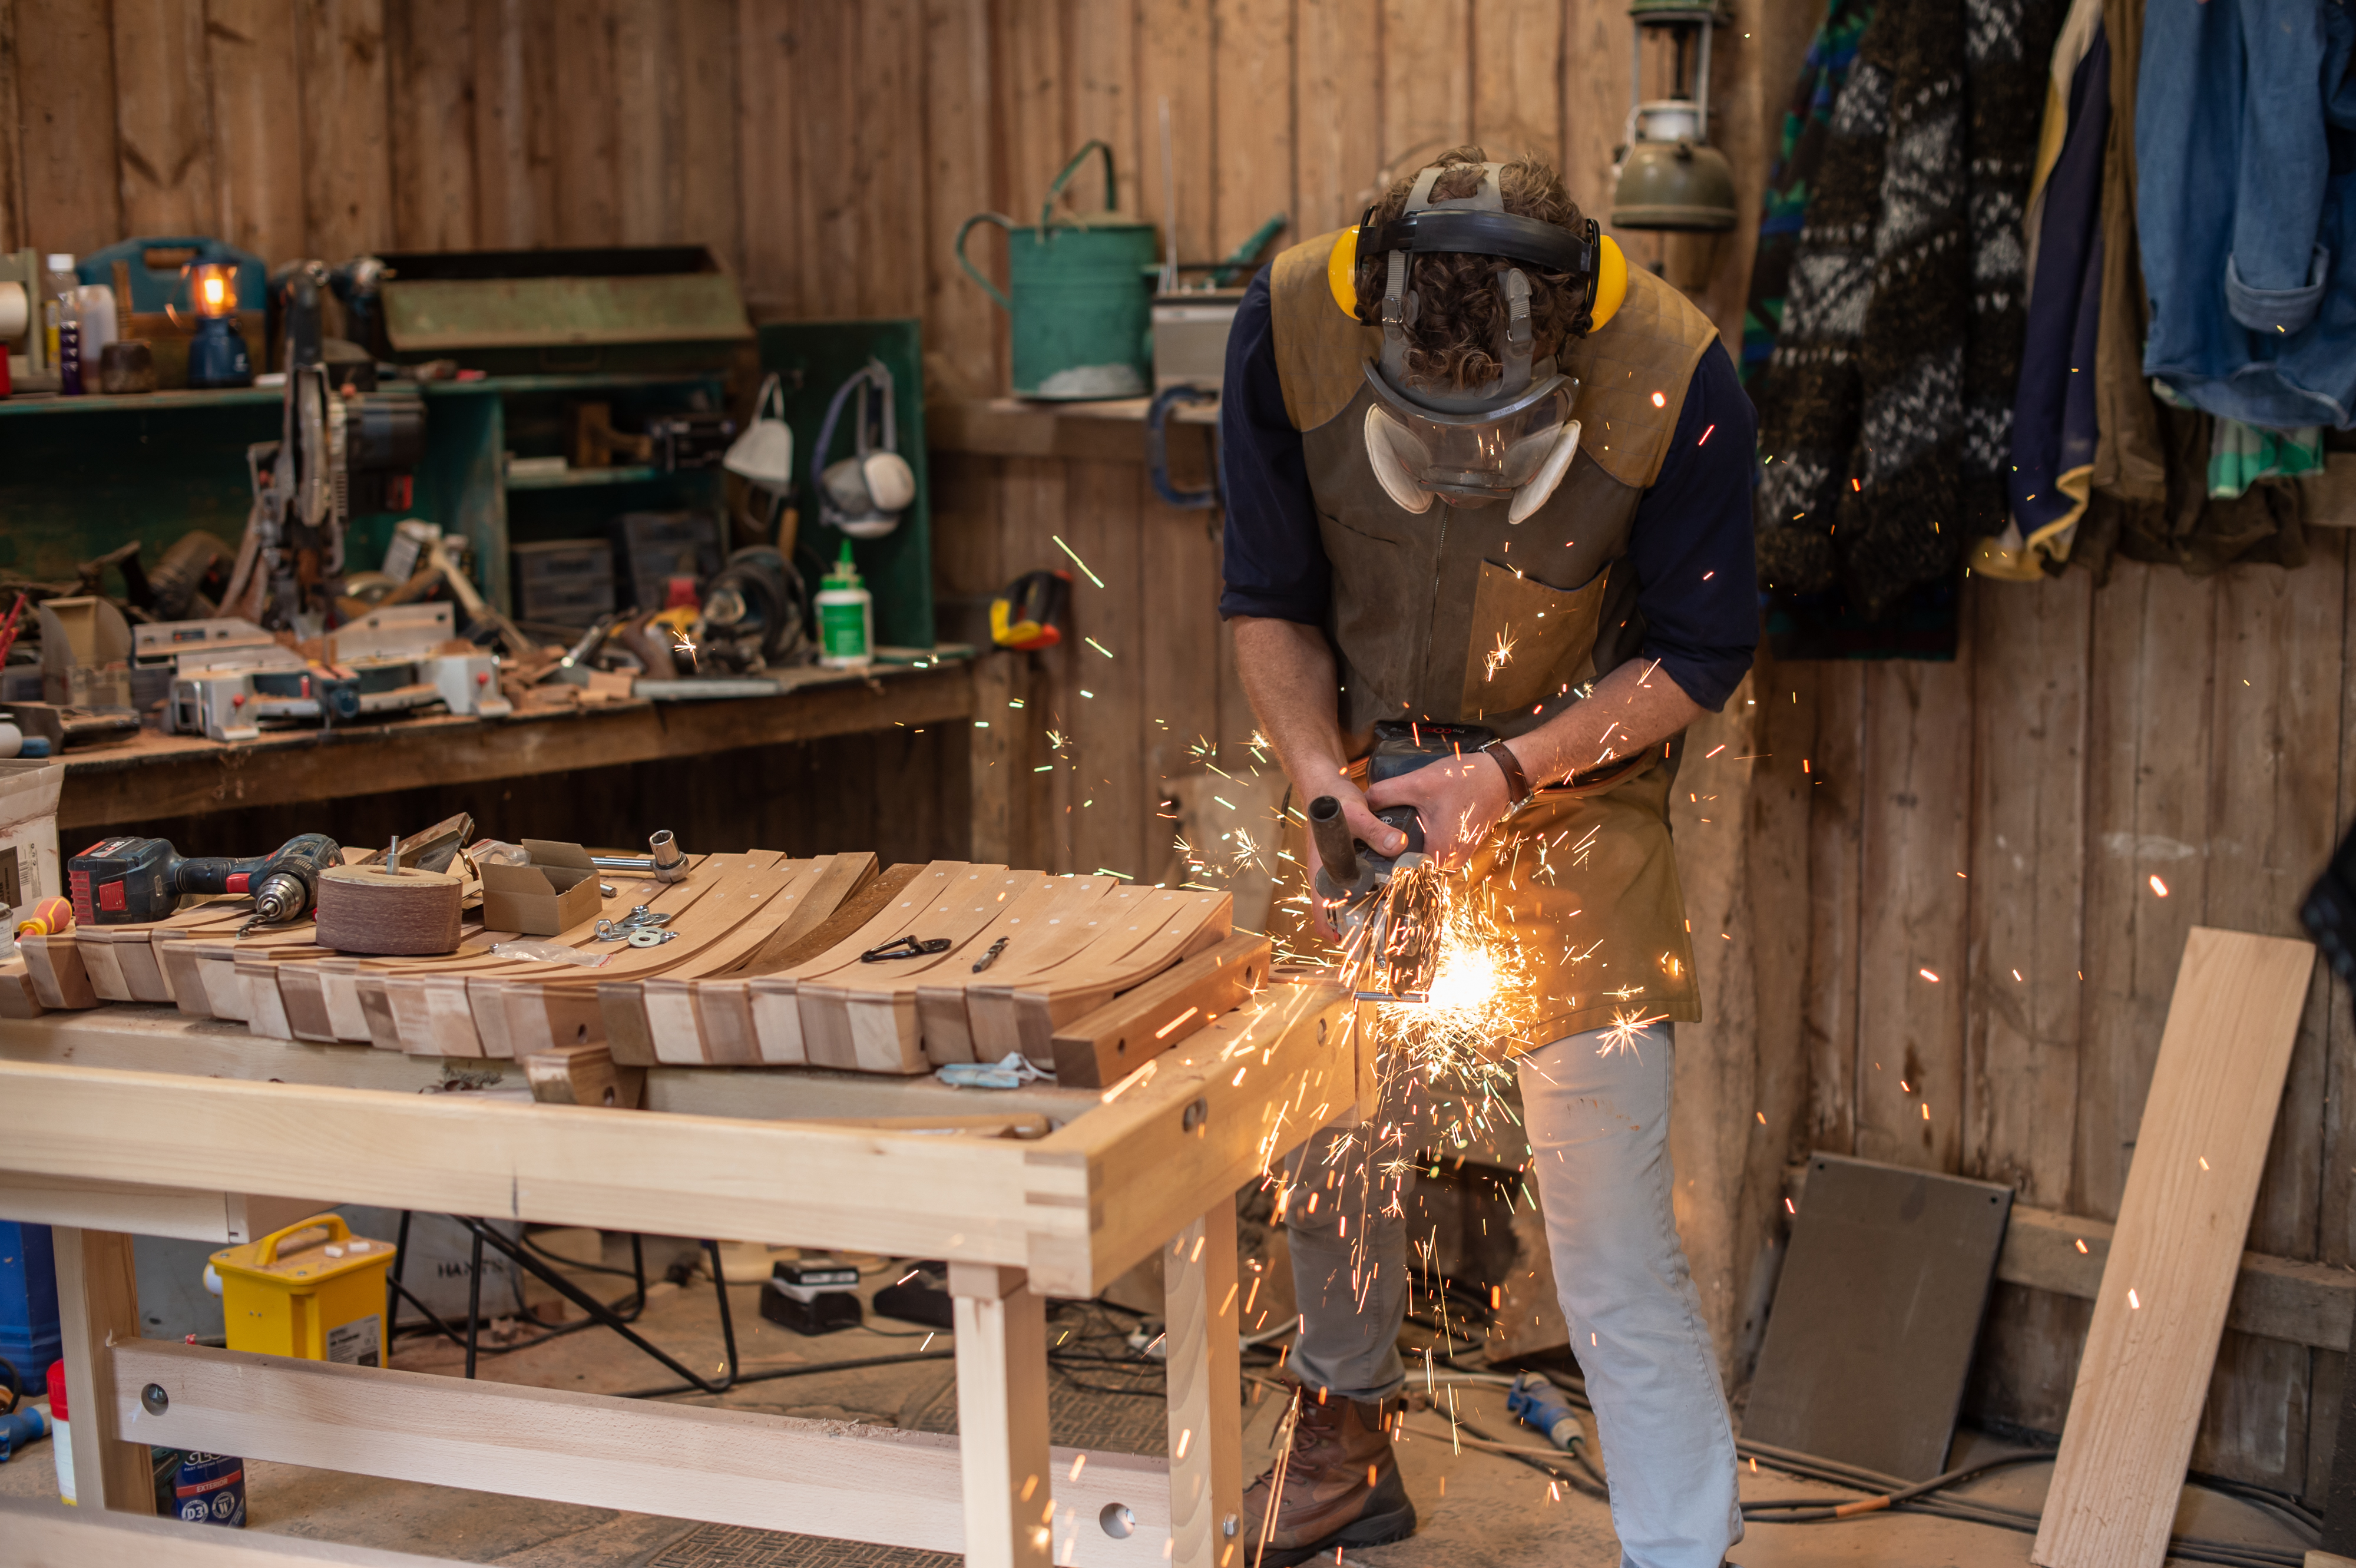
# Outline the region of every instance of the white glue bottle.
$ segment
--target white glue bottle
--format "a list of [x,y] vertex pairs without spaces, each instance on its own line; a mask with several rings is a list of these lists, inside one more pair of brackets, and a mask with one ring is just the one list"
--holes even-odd
[[872,596],[864,587],[852,559],[851,543],[846,539],[834,569],[827,575],[815,599],[819,637],[821,664],[828,668],[856,669],[870,665],[873,657],[873,618]]

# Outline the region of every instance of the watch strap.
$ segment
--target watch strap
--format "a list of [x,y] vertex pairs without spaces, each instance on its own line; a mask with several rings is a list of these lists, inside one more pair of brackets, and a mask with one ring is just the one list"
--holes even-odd
[[1504,772],[1509,793],[1509,810],[1517,809],[1527,801],[1534,793],[1524,768],[1505,739],[1501,737],[1489,741],[1481,746],[1480,750],[1493,758]]

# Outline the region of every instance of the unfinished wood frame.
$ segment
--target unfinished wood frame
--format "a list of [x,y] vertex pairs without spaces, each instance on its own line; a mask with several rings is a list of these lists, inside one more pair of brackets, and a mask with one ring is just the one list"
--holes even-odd
[[53,1500],[0,1496],[0,1538],[7,1541],[12,1563],[25,1568],[455,1568],[452,1561],[242,1530],[190,1528],[180,1520],[87,1512]]
[[[978,1563],[997,1560],[972,1547],[961,1490],[971,1472],[958,1437],[478,1381],[130,1338],[109,1353],[117,1423],[132,1440],[442,1486],[954,1553]],[[1016,1287],[1029,1305],[1013,1313],[1031,1354],[1006,1359],[1001,1377],[1038,1404],[1033,1493],[1088,1528],[1071,1531],[1079,1563],[1110,1568],[1149,1568],[1164,1561],[1169,1468],[1160,1459],[1091,1451],[1076,1479],[1069,1474],[1079,1451],[1046,1445],[1044,1337],[1039,1300]],[[965,1387],[966,1353],[960,1351],[960,1427],[987,1430]],[[1114,1538],[1097,1523],[1106,1508],[1129,1509],[1134,1532]],[[970,1358],[985,1374],[990,1340],[979,1337]],[[141,1398],[150,1386],[165,1391],[160,1414]]]
[[[141,1341],[127,1234],[59,1229],[60,1294],[78,1405],[104,1414],[73,1426],[86,1496],[107,1507],[144,1503],[150,1441],[408,1479],[948,1552],[991,1568],[1070,1563],[1212,1568],[1231,1550],[1240,1477],[1232,1196],[1236,1187],[1325,1121],[1357,1114],[1371,1082],[1338,988],[1282,985],[1265,992],[1098,1097],[1045,1138],[944,1137],[926,1130],[665,1115],[0,1059],[0,1092],[35,1135],[0,1146],[0,1207],[105,1219],[129,1229],[206,1233],[227,1200],[183,1185],[250,1191],[332,1159],[348,1201],[948,1256],[957,1312],[962,1441]],[[1044,1294],[1089,1295],[1180,1230],[1170,1266],[1173,1462],[1101,1455],[1050,1450],[1046,1436]],[[372,1063],[380,1053],[317,1051],[327,1062]],[[894,1211],[910,1190],[933,1196],[919,1215]]]
[[[1091,1296],[1200,1213],[1205,1195],[1232,1192],[1282,1149],[1371,1100],[1371,1069],[1335,987],[1271,986],[1107,1094],[1108,1100],[1036,1142],[957,1139],[803,1123],[681,1115],[617,1116],[601,1108],[488,1101],[468,1095],[391,1094],[312,1083],[262,1083],[47,1062],[0,1060],[0,1098],[11,1105],[18,1133],[0,1147],[0,1172],[267,1194],[301,1169],[334,1168],[341,1200],[534,1220],[868,1250],[1027,1268],[1037,1289],[1059,1295]],[[380,1056],[285,1044],[279,1050],[316,1051],[321,1074]],[[78,1021],[78,1039],[106,1036],[104,1016]],[[36,1036],[57,1026],[48,1018],[7,1026]],[[930,1195],[922,1207],[901,1201],[908,1189]]]

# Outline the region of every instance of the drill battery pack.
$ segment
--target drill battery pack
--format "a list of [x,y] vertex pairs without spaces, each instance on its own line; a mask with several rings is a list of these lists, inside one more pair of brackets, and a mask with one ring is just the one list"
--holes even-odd
[[864,1317],[860,1299],[851,1293],[858,1283],[858,1270],[852,1264],[774,1263],[771,1278],[764,1283],[759,1306],[762,1317],[809,1337],[861,1326]]

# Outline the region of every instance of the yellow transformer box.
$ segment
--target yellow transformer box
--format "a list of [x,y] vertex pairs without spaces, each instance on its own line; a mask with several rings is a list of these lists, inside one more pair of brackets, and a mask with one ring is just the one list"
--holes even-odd
[[390,1242],[352,1236],[342,1217],[328,1212],[284,1228],[257,1240],[215,1252],[209,1262],[222,1295],[228,1348],[379,1368],[387,1362],[386,1276],[398,1250]]

